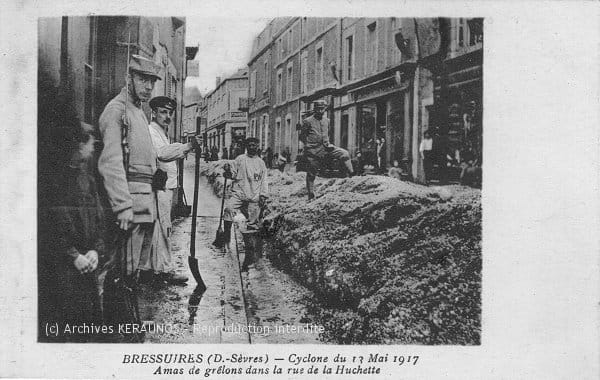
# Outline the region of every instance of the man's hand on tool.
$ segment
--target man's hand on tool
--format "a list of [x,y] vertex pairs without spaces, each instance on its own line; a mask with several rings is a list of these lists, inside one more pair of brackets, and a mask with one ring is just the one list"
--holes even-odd
[[259,206],[262,208],[266,206],[268,197],[265,195],[260,195],[259,198]]
[[223,177],[228,179],[232,179],[232,175],[231,168],[230,164],[224,164],[223,171]]

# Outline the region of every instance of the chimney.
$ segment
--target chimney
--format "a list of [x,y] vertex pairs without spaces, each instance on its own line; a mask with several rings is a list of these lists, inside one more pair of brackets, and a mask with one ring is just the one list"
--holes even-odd
[[216,87],[218,87],[221,82],[221,78],[222,77],[218,76],[216,78]]

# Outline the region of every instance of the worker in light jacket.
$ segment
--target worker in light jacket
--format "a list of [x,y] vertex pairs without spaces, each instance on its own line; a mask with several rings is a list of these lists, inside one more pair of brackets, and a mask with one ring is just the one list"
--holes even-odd
[[186,144],[180,143],[170,143],[167,132],[177,106],[176,101],[165,96],[158,96],[151,99],[149,103],[152,111],[152,121],[148,127],[158,159],[158,167],[167,173],[166,189],[157,191],[158,203],[158,221],[154,226],[150,256],[150,260],[143,264],[141,269],[148,272],[146,277],[150,277],[154,283],[184,284],[189,279],[180,273],[176,273],[173,263],[170,241],[171,231],[171,215],[173,192],[177,187],[177,169],[176,160],[183,158],[193,149],[199,145],[201,137],[197,136],[190,142]]
[[246,233],[258,232],[260,228],[260,212],[261,208],[265,207],[268,195],[267,169],[263,160],[258,156],[259,144],[259,139],[252,137],[246,138],[246,154],[241,155],[236,158],[231,166],[231,171],[224,174],[227,178],[232,179],[231,196],[227,202],[223,215],[224,225],[225,249],[230,250],[231,229],[234,218],[241,210],[246,211],[247,223],[246,228],[241,232]]

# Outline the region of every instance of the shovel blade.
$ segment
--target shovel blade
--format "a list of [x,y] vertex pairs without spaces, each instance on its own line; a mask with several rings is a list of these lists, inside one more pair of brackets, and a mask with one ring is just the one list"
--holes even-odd
[[198,288],[202,288],[206,289],[206,286],[203,280],[199,271],[198,264],[198,260],[194,257],[189,256],[191,257],[188,257],[188,263],[193,276],[198,285],[197,289]]
[[211,244],[217,248],[221,248],[224,246],[225,238],[224,240],[225,236],[224,232],[222,229],[218,229],[216,233],[216,237],[213,243]]

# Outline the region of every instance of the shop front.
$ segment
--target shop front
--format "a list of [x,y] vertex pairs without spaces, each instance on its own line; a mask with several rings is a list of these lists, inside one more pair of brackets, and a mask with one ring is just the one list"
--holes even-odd
[[[411,155],[410,132],[411,125],[410,120],[410,97],[408,83],[398,84],[393,76],[357,89],[350,92],[356,105],[356,127],[355,150],[361,152],[363,167],[366,167],[367,171],[384,172],[396,161],[408,174]],[[342,141],[346,140],[344,122],[342,119]]]
[[454,182],[458,181],[462,169],[466,166],[475,166],[480,167],[482,163],[482,101],[483,97],[482,72],[482,52],[480,50],[445,62],[445,78],[443,74],[438,77],[435,96],[438,110],[438,114],[435,121],[434,138],[440,170],[440,180]]

